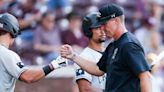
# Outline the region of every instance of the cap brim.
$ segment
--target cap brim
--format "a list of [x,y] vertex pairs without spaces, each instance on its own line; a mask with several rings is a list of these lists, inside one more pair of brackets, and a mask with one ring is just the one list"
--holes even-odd
[[104,21],[100,21],[99,20],[98,25],[102,25],[106,23],[108,20],[102,20]]
[[97,23],[91,26],[91,28],[97,28],[101,26],[101,23],[100,25],[97,21]]

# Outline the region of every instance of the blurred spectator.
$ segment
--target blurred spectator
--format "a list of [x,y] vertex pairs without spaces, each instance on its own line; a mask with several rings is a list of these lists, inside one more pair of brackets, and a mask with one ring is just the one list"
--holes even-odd
[[150,48],[149,52],[151,52],[159,54],[159,52],[163,51],[164,49],[162,41],[162,38],[159,32],[157,31],[153,31],[151,35],[150,40],[151,44],[150,42]]
[[70,5],[70,4],[69,0],[49,0],[48,5],[51,10],[59,8],[63,8],[69,5]]
[[[41,19],[41,13],[37,10],[35,6],[36,6],[37,0],[14,0],[9,4],[8,8],[8,12],[12,14],[17,17],[20,25],[20,28],[22,32],[20,36],[16,39],[16,44],[18,46],[20,46],[18,47],[26,50],[27,49],[31,49],[32,46],[33,34],[32,30],[37,26],[37,22]],[[21,41],[26,43],[21,44],[23,43],[19,44],[21,43],[17,43],[18,42],[17,40],[21,40]]]
[[[153,76],[154,74],[154,80],[153,78],[154,81],[152,82],[156,84],[154,86],[153,84],[153,89],[154,87],[157,88],[155,91],[152,92],[163,92],[164,90],[164,57],[152,67],[152,71],[151,69]],[[151,53],[150,52],[147,56],[148,61],[149,61],[151,64],[153,60],[154,61],[158,59],[160,57],[157,57],[157,54]]]
[[7,8],[8,4],[12,1],[10,0],[0,0],[0,13],[2,13],[6,12],[6,11],[8,7]]
[[[160,67],[163,67],[164,64],[162,64],[162,60],[159,61],[161,62],[158,62],[154,64],[153,64],[153,65],[154,66],[151,66],[151,72],[153,76],[152,78],[152,82],[153,92],[163,92],[164,81],[163,83],[164,80],[163,79],[164,75],[163,77],[164,72],[163,74],[164,71],[163,68]],[[154,63],[154,60],[155,62],[158,58],[157,54],[153,53],[149,53],[148,55],[147,53],[147,57],[146,55],[148,63],[151,65],[152,65],[152,64],[153,63]]]
[[[154,19],[150,18],[145,18],[142,20],[142,24],[141,28],[140,28],[135,31],[135,34],[138,39],[141,43],[146,53],[147,53],[155,49],[155,47],[151,45],[160,45],[161,44],[160,40],[161,42],[161,38],[157,36],[160,36],[160,34],[156,31],[154,29],[156,21]],[[151,39],[153,39],[156,38],[156,40],[159,40],[159,42],[157,41],[156,43],[152,41],[155,41]]]
[[37,10],[40,10],[38,11],[42,14],[46,12],[47,10],[48,12],[48,8],[47,4],[48,0],[37,0],[37,2],[35,6]]
[[21,29],[24,30],[30,27],[33,27],[37,21],[39,21],[41,17],[41,15],[38,10],[36,10],[35,6],[37,2],[37,0],[24,0],[20,1],[13,1],[9,4],[8,11],[9,12],[17,17],[19,21]]
[[155,30],[159,31],[160,23],[161,23],[161,19],[163,11],[164,0],[149,0],[149,2],[150,8],[149,6],[150,12],[150,17],[152,17],[156,19],[157,21],[156,25],[155,26]]
[[58,56],[58,52],[60,48],[61,42],[59,30],[56,28],[55,23],[55,16],[54,14],[50,12],[47,12],[43,14],[40,24],[36,29],[34,32],[34,49],[40,52],[40,55],[44,57],[42,58],[48,62],[45,63],[48,63],[54,59]]
[[58,12],[59,15],[57,15],[57,17],[60,16],[59,17],[63,16],[71,12],[72,10],[72,6],[70,2],[70,0],[49,0],[48,2],[48,6],[49,10],[54,10],[52,11]]
[[76,13],[74,12],[70,12],[72,13],[68,14],[68,17],[67,17],[69,21],[69,26],[68,30],[65,31],[61,33],[62,37],[62,41],[64,44],[68,44],[73,46],[73,47],[77,52],[81,52],[83,48],[87,46],[88,40],[84,35],[81,30],[81,20],[80,16]]
[[[155,26],[155,30],[160,31],[162,34],[163,40],[164,42],[164,33],[163,35],[164,31],[163,32],[164,28],[163,26],[164,22],[164,10],[163,12],[164,6],[163,8],[164,4],[164,0],[149,0],[149,8],[148,8],[150,13],[149,16],[154,18],[158,21],[157,22]],[[163,15],[163,19],[162,17]]]
[[163,59],[158,63],[158,67],[156,68],[158,68],[154,73],[155,79],[156,77],[156,82],[157,82],[160,88],[161,92],[163,92],[164,90],[164,59]]

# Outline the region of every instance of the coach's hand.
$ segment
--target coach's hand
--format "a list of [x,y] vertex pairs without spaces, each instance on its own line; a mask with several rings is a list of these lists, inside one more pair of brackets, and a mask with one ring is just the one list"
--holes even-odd
[[67,66],[68,64],[68,60],[60,56],[59,55],[56,59],[51,62],[51,64],[53,67],[55,69]]
[[61,50],[60,48],[60,53],[63,58],[71,59],[72,60],[75,55],[76,55],[71,46],[69,45],[62,45]]

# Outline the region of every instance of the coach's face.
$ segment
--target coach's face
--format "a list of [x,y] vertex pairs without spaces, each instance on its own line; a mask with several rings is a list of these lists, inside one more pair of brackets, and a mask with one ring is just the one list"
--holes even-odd
[[106,35],[104,31],[105,30],[102,30],[99,26],[98,28],[94,28],[91,30],[93,34],[92,36],[92,40],[95,42],[100,43],[105,41],[106,39]]
[[116,18],[114,18],[109,20],[105,23],[103,25],[102,23],[101,29],[105,31],[105,34],[108,36],[106,37],[111,37],[109,38],[114,37],[115,34],[118,26],[117,27],[117,23]]

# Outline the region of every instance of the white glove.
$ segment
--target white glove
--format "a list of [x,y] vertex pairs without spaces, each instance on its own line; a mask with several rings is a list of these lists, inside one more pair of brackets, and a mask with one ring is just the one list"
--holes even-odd
[[66,67],[68,64],[68,60],[60,56],[59,55],[56,59],[51,62],[51,64],[53,67],[55,69],[63,67]]

